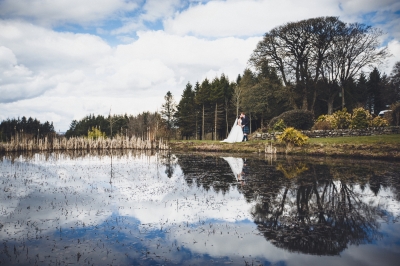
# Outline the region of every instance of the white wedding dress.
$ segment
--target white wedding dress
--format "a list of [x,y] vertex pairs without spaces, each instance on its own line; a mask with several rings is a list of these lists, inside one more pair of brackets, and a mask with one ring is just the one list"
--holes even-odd
[[241,126],[237,124],[238,119],[236,118],[235,122],[227,138],[220,142],[226,142],[231,143],[238,142],[242,142],[243,138],[243,131]]

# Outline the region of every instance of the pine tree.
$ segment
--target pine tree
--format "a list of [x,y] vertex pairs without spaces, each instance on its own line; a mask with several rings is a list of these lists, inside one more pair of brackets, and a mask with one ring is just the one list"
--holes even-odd
[[167,129],[168,139],[169,141],[171,131],[174,126],[174,118],[176,110],[176,105],[174,101],[172,93],[169,90],[165,96],[164,95],[165,102],[162,106],[161,111],[161,116],[164,122],[166,129]]
[[387,105],[391,105],[397,102],[400,102],[400,61],[398,61],[394,65],[389,78],[389,83],[383,97]]
[[195,106],[194,110],[195,116],[195,138],[197,141],[198,137],[198,131],[199,125],[198,127],[200,114],[201,108],[201,107],[196,101],[197,96],[200,90],[200,83],[197,81],[194,88],[194,106]]
[[212,139],[217,140],[218,119],[219,106],[222,102],[224,98],[224,95],[223,86],[219,78],[217,77],[216,77],[211,84],[210,102],[212,103],[215,108],[214,111],[214,135]]
[[362,71],[357,81],[356,90],[356,91],[355,95],[360,106],[365,107],[363,108],[369,109],[367,106],[368,96],[367,79],[365,74]]
[[186,137],[186,139],[194,135],[195,123],[195,118],[196,119],[195,115],[193,111],[195,109],[195,105],[194,100],[195,94],[192,89],[192,85],[188,82],[184,90],[180,101],[177,107],[177,111],[175,116],[177,125],[180,129],[181,135]]
[[368,106],[371,113],[378,114],[380,110],[384,110],[385,106],[383,102],[381,94],[383,87],[381,75],[377,68],[373,68],[375,69],[370,73],[368,83],[367,81],[368,95],[368,100],[369,106]]
[[209,105],[210,94],[211,88],[210,84],[207,78],[201,83],[200,89],[197,91],[195,99],[196,103],[197,104],[201,106],[202,125],[201,128],[202,128],[201,133],[201,139],[204,140],[205,138],[205,117],[206,109],[208,109]]

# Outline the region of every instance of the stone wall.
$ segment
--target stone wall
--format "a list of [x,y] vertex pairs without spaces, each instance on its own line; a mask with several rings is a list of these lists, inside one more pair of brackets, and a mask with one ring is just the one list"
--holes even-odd
[[[325,130],[301,131],[302,133],[311,138],[337,137],[350,136],[362,136],[383,135],[396,134],[400,134],[400,126],[394,126],[392,127],[373,127],[362,129],[347,129]],[[266,140],[275,139],[276,135],[282,134],[279,132],[275,132],[271,133],[255,133],[251,135],[251,139],[259,139]]]

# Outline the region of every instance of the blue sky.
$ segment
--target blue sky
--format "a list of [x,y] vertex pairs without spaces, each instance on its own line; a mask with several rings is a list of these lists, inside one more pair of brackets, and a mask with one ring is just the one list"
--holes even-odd
[[166,91],[171,91],[177,102],[187,82],[193,83],[225,73],[232,80],[247,67],[247,60],[264,33],[287,22],[321,16],[339,16],[344,22],[360,22],[381,28],[385,32],[381,45],[388,45],[392,56],[385,65],[379,66],[380,71],[389,73],[395,62],[400,60],[400,2],[393,0],[324,0],[235,0],[213,1],[177,0],[16,0],[0,0],[0,120],[14,117],[31,116],[43,121],[53,121],[57,131],[66,131],[72,119],[80,119],[90,113],[99,114],[118,113],[137,114],[144,111],[155,111],[160,108]]

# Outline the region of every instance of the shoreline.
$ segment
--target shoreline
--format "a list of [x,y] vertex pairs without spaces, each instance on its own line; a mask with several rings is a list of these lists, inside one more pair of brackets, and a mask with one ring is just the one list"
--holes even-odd
[[175,152],[199,152],[216,153],[239,154],[269,154],[305,156],[314,156],[336,158],[375,159],[400,161],[400,134],[394,134],[394,135],[358,137],[322,138],[312,138],[303,147],[294,147],[290,152],[286,152],[286,145],[275,141],[265,140],[256,140],[252,139],[246,142],[232,143],[227,143],[207,140],[203,141],[195,140],[174,140],[164,143],[163,149],[158,149],[158,147],[153,147],[149,149],[139,149],[125,145],[113,145],[113,148],[102,149],[96,148],[92,149],[85,147],[81,149],[69,149],[19,150],[6,151],[0,149],[0,154],[28,152],[29,153],[51,152],[82,153],[93,152],[97,154],[110,153],[118,153],[129,150],[140,152],[146,151],[152,153],[162,150],[166,152],[170,151]]
[[297,155],[306,156],[315,156],[332,157],[370,159],[400,160],[400,143],[394,144],[390,143],[370,144],[366,143],[360,144],[355,143],[349,144],[335,144],[309,143],[301,147],[294,147],[291,151],[286,153],[286,147],[284,144],[276,143],[272,143],[272,152],[268,147],[267,145],[271,145],[270,141],[249,140],[251,141],[239,143],[225,143],[194,141],[173,141],[168,144],[172,151],[189,152],[212,152],[233,153],[277,154]]

